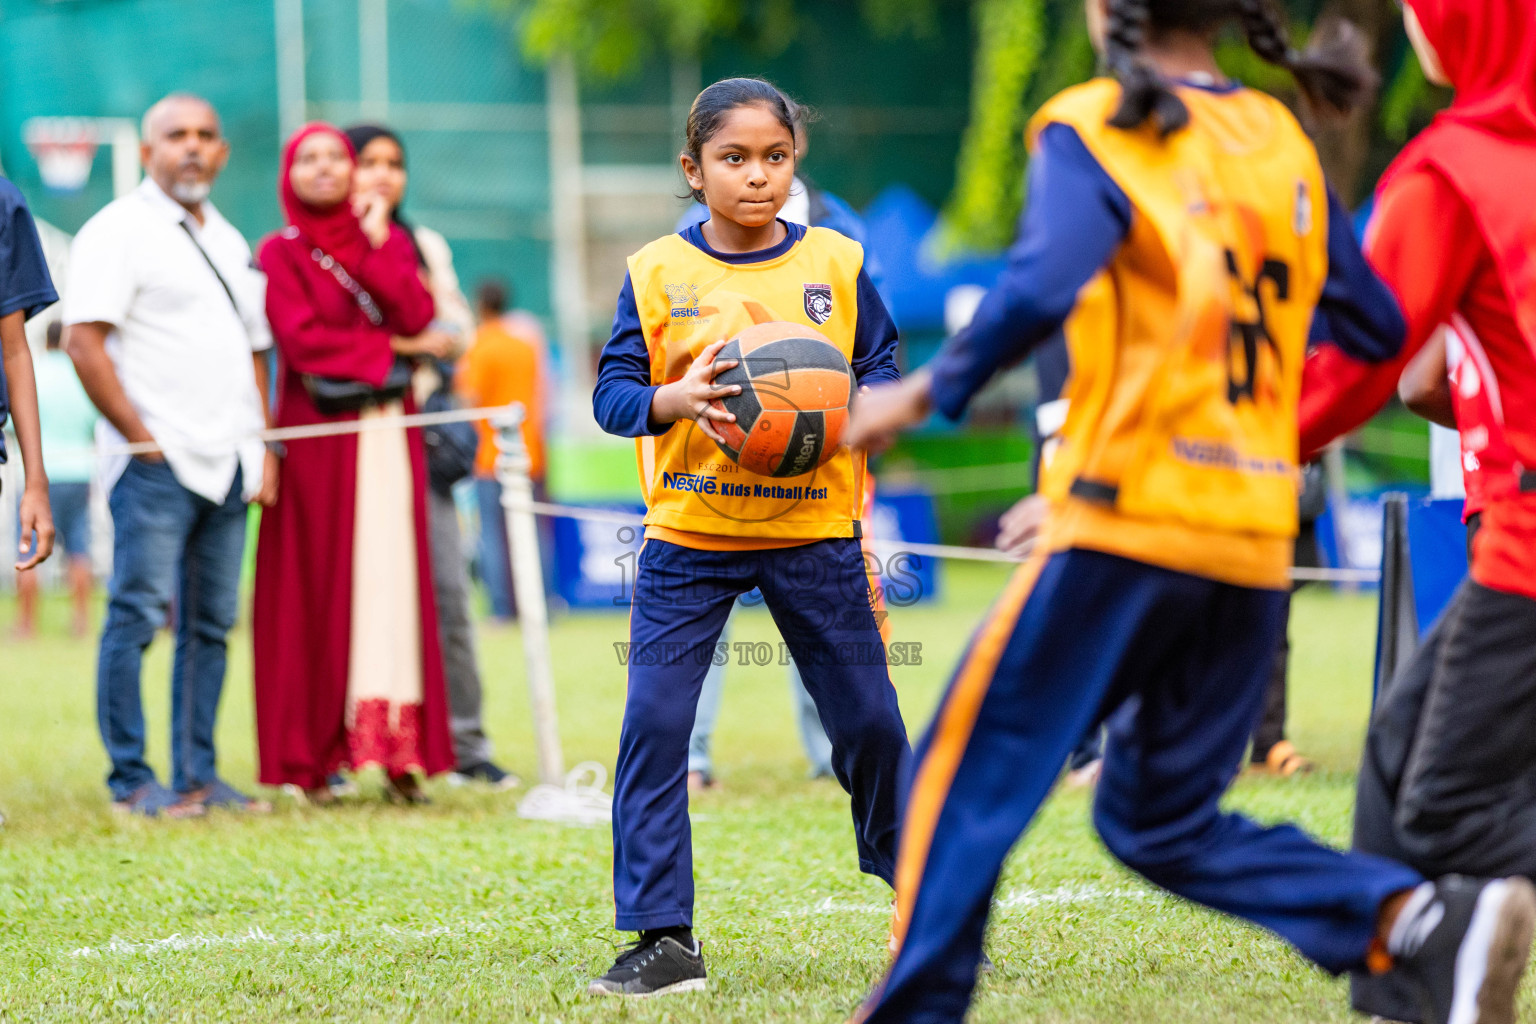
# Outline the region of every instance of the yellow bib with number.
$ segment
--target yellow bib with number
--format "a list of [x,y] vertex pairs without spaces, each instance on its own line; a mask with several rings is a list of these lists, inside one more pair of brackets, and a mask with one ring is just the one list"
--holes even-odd
[[1151,124],[1127,132],[1105,124],[1121,96],[1118,83],[1102,78],[1057,95],[1031,121],[1031,139],[1048,123],[1068,124],[1132,203],[1131,230],[1110,265],[1085,288],[1066,330],[1073,369],[1066,392],[1070,405],[1061,443],[1041,486],[1061,507],[1050,534],[1055,547],[1092,546],[1185,571],[1254,586],[1282,586],[1297,525],[1297,402],[1309,328],[1327,273],[1325,183],[1314,148],[1287,108],[1259,91],[1178,89],[1191,114],[1189,127],[1163,140]]

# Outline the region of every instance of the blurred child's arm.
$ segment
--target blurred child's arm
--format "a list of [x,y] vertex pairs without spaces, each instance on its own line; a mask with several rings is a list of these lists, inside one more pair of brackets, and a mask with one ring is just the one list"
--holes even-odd
[[43,461],[35,379],[32,361],[24,330],[26,311],[18,310],[0,318],[0,354],[4,363],[4,374],[9,386],[11,414],[24,468],[24,488],[20,507],[19,552],[24,553],[31,549],[32,533],[36,532],[37,544],[30,556],[16,563],[17,570],[31,569],[49,557],[53,548],[54,532],[48,496],[48,481]]
[[1399,397],[1412,412],[1433,423],[1453,430],[1457,429],[1455,408],[1448,371],[1445,333],[1443,329],[1433,336],[1428,344],[1411,360],[1401,376],[1398,386]]
[[[1373,355],[1347,340],[1353,332],[1335,321],[1344,319],[1325,294],[1311,335],[1317,344],[1307,357],[1299,410],[1300,450],[1304,460],[1374,416],[1396,391],[1404,368],[1438,327],[1454,313],[1486,249],[1468,207],[1436,171],[1421,171],[1399,176],[1387,188],[1378,203],[1368,237],[1371,278],[1397,302],[1396,335]],[[1330,279],[1341,259],[1330,245]]]
[[923,421],[935,407],[949,419],[958,419],[971,399],[997,371],[1018,361],[1057,331],[1075,307],[1079,291],[1110,261],[1131,227],[1132,209],[1128,196],[1101,167],[1071,127],[1053,123],[1040,132],[1030,168],[1029,199],[1003,275],[982,301],[970,325],[950,339],[930,363],[896,384],[877,387],[858,398],[844,438],[850,446],[880,450],[893,442],[896,432]]
[[867,269],[860,269],[857,288],[858,304],[856,332],[852,355],[851,365],[856,381],[860,386],[899,381],[900,373],[896,359],[898,331]]
[[1313,331],[1313,341],[1326,340],[1356,360],[1378,363],[1397,357],[1403,348],[1407,329],[1397,296],[1366,259],[1353,232],[1350,215],[1331,187],[1328,191],[1328,228],[1327,239],[1328,273],[1317,304],[1326,325],[1326,338],[1320,338],[1318,329]]

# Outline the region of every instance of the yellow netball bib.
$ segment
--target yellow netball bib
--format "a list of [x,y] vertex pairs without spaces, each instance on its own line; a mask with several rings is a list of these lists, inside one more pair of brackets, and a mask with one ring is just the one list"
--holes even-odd
[[1120,96],[1119,83],[1103,78],[1064,92],[1045,106],[1031,123],[1031,138],[1048,123],[1068,124],[1132,202],[1132,229],[1110,265],[1084,291],[1067,331],[1073,369],[1064,438],[1044,485],[1058,501],[1090,504],[1063,517],[1056,543],[1110,548],[1158,564],[1255,585],[1281,585],[1297,523],[1297,402],[1310,322],[1327,273],[1325,186],[1314,148],[1288,110],[1270,96],[1247,90],[1220,92],[1179,88],[1191,115],[1189,127],[1163,140],[1151,124],[1128,132],[1105,124]]
[[[712,257],[676,234],[648,244],[627,261],[638,312],[650,355],[652,384],[677,381],[705,347],[755,324],[776,321],[799,322],[815,328],[852,361],[858,321],[858,277],[863,264],[863,247],[832,230],[812,227],[787,253],[762,263],[730,264]],[[863,458],[843,449],[811,474],[778,478],[755,474],[731,461],[693,422],[684,419],[659,436],[636,439],[642,489],[648,506],[646,535],[698,547],[735,548],[782,546],[835,537],[856,538],[862,512]]]

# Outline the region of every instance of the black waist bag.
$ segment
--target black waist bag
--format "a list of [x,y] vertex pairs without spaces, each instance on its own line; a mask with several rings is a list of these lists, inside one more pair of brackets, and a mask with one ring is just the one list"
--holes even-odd
[[305,374],[300,377],[317,412],[326,416],[360,412],[366,408],[403,398],[410,388],[413,364],[407,357],[397,356],[381,387],[375,387],[368,383],[349,379]]

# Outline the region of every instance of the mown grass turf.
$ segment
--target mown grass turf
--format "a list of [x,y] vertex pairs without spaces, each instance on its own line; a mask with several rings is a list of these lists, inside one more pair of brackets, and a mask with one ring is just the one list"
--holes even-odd
[[[883,966],[889,892],[857,872],[845,797],[835,784],[805,781],[783,668],[731,668],[715,747],[724,788],[694,801],[699,933],[707,945],[710,991],[629,1006],[586,998],[583,988],[614,956],[608,831],[526,822],[515,816],[515,797],[432,786],[433,807],[400,811],[371,798],[336,810],[306,810],[280,798],[273,816],[166,823],[127,821],[108,813],[94,719],[93,647],[51,632],[32,644],[7,643],[0,657],[0,802],[11,821],[0,833],[0,1020],[373,1021],[842,1021]],[[1346,1021],[1345,990],[1258,931],[1157,895],[1109,861],[1090,831],[1082,792],[1057,794],[1006,869],[989,945],[999,969],[982,983],[974,1021]],[[1292,735],[1322,768],[1307,780],[1241,780],[1230,802],[1266,819],[1293,817],[1336,843],[1347,838],[1353,769],[1368,703],[1374,603],[1370,597],[1303,592],[1293,618]],[[625,682],[611,643],[625,639],[623,615],[567,616],[553,630],[566,760],[613,763]],[[1000,567],[951,566],[942,603],[893,613],[898,639],[923,643],[923,664],[894,672],[910,727],[922,728],[966,635],[1005,578]],[[516,631],[487,629],[481,636],[490,728],[509,767],[534,774]],[[254,777],[248,637],[236,635],[220,730],[224,774],[243,787]],[[168,642],[158,639],[145,671],[153,759],[164,769]],[[736,640],[777,640],[765,611],[746,614]],[[63,624],[63,606],[49,606],[49,622]]]

